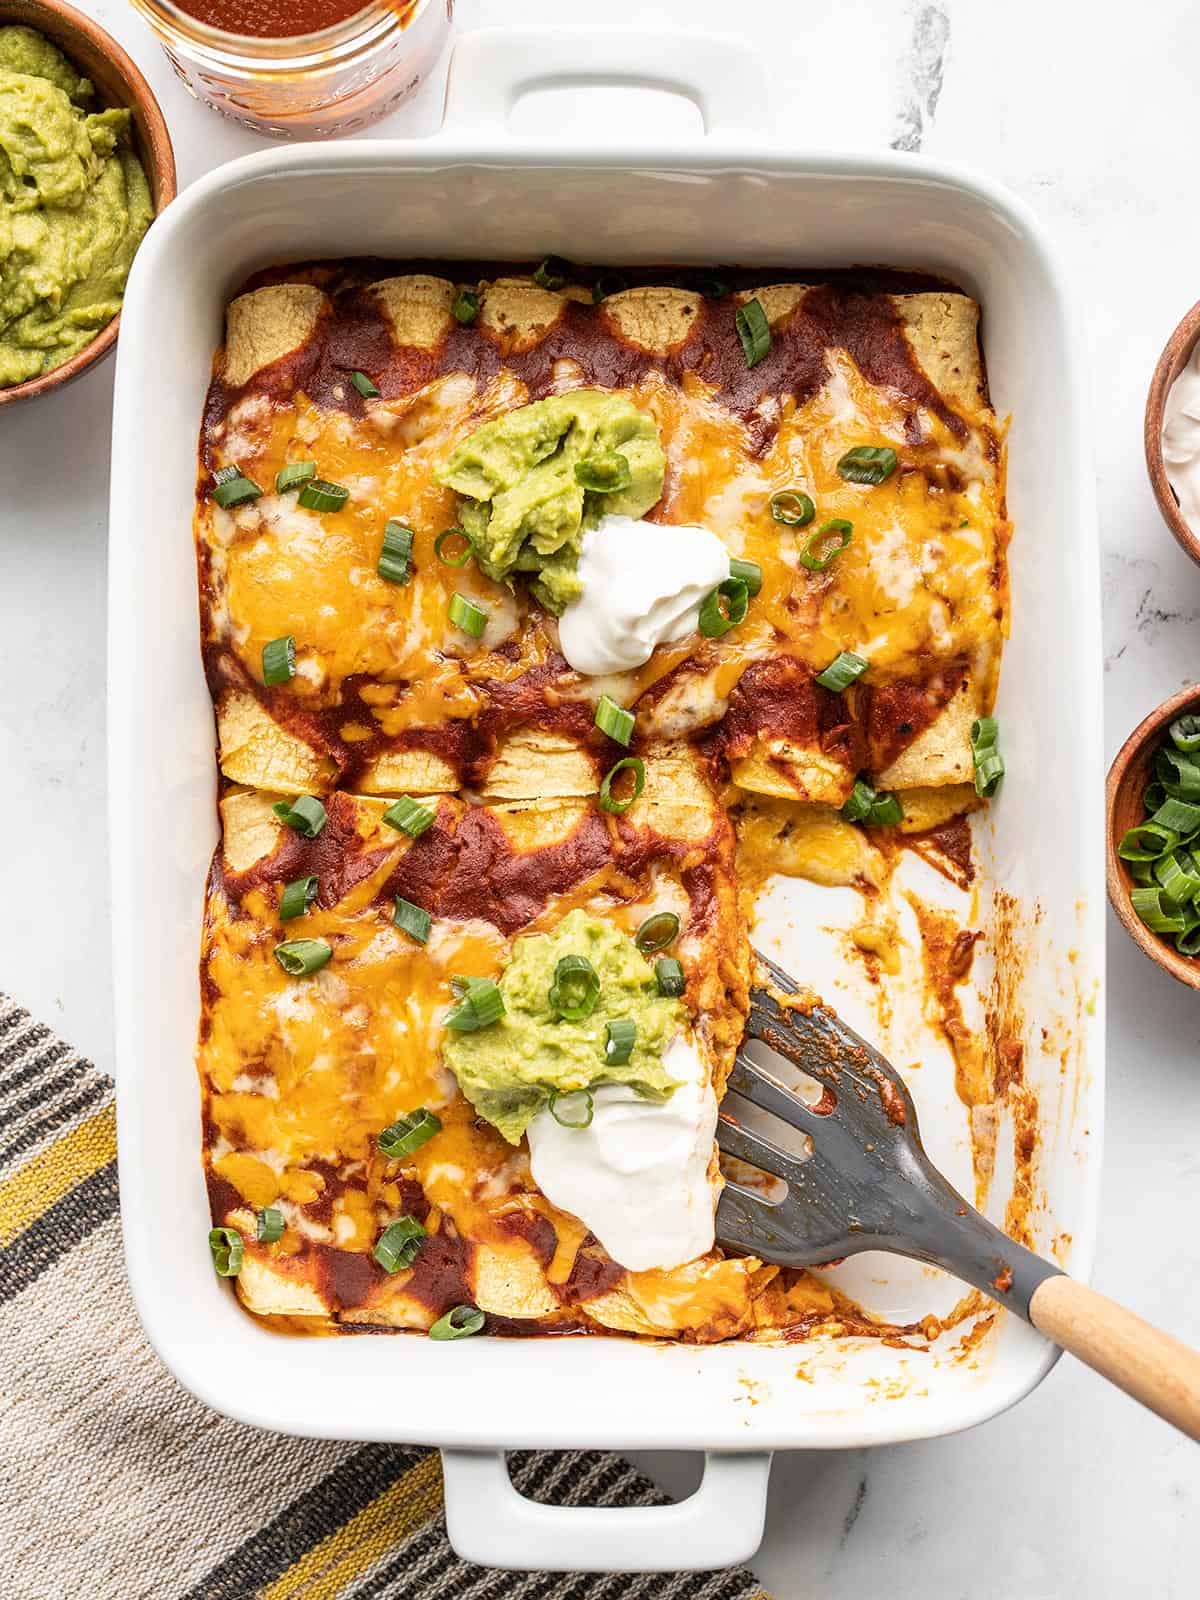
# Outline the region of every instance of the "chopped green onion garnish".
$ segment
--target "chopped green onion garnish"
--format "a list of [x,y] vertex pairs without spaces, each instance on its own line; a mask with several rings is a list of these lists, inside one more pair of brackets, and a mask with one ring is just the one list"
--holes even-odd
[[1153,931],[1161,933],[1183,933],[1187,931],[1187,920],[1182,910],[1158,887],[1138,887],[1130,890],[1130,898],[1133,908],[1142,921]]
[[622,292],[629,287],[628,280],[622,275],[618,273],[602,273],[597,276],[593,283],[592,290],[593,303],[598,304],[609,296]]
[[631,740],[635,724],[634,714],[616,703],[607,693],[603,693],[596,705],[594,717],[595,726],[610,738],[627,747]]
[[393,919],[394,925],[422,945],[427,942],[432,925],[432,918],[425,910],[400,896],[396,896]]
[[426,1229],[413,1216],[403,1215],[386,1227],[377,1242],[373,1252],[374,1258],[387,1273],[394,1273],[412,1265],[427,1234]]
[[209,1231],[208,1240],[214,1268],[219,1277],[237,1277],[242,1264],[244,1253],[244,1241],[240,1232],[230,1227],[214,1227]]
[[[452,527],[441,532],[434,541],[435,556],[444,565],[454,568],[463,567],[472,557],[474,550],[469,538],[461,527]],[[449,540],[459,540],[463,542],[461,550],[447,554],[446,545]]]
[[306,914],[316,897],[318,890],[318,879],[316,875],[310,875],[290,882],[285,886],[280,899],[278,913],[281,921],[291,920]]
[[316,474],[316,464],[312,461],[291,462],[282,467],[276,475],[275,487],[276,493],[284,493],[314,478]]
[[[1156,753],[1154,768],[1166,794],[1185,800],[1200,799],[1200,766],[1192,756],[1178,750],[1164,747]],[[1147,809],[1158,809],[1149,805],[1149,789],[1146,797]]]
[[842,807],[841,814],[846,820],[862,823],[867,826],[881,826],[896,825],[903,820],[903,810],[898,798],[890,792],[877,792],[866,780],[859,778],[855,782],[851,795]]
[[218,470],[214,475],[214,485],[211,497],[222,509],[231,509],[260,497],[263,491],[251,480],[242,474],[239,467],[232,464]]
[[1172,721],[1169,730],[1170,736],[1177,749],[1186,754],[1200,752],[1200,715],[1186,714]]
[[815,682],[833,692],[841,692],[853,683],[867,671],[869,662],[853,652],[843,651],[822,672],[816,675]]
[[1192,851],[1180,847],[1176,852],[1161,857],[1152,864],[1145,864],[1171,900],[1180,905],[1193,901],[1200,893],[1200,868]]
[[739,624],[746,617],[749,601],[748,585],[742,579],[730,576],[707,595],[699,610],[698,629],[704,637],[719,638]]
[[1181,954],[1192,956],[1200,953],[1200,919],[1184,933],[1177,935],[1175,941],[1176,947]]
[[422,1107],[402,1116],[376,1135],[376,1146],[387,1159],[400,1159],[413,1153],[441,1131],[443,1125],[437,1115]]
[[407,584],[411,576],[411,555],[414,537],[413,531],[397,519],[389,519],[385,525],[380,556],[377,565],[378,575],[386,581],[395,584]]
[[461,325],[468,325],[474,323],[480,311],[481,303],[479,295],[473,290],[464,288],[460,290],[452,306],[452,314]]
[[853,524],[846,519],[835,518],[827,521],[808,535],[797,554],[798,564],[813,572],[824,572],[850,543],[853,535]]
[[683,969],[679,959],[672,957],[660,957],[655,964],[655,974],[659,995],[666,997],[678,997],[684,995],[686,988],[686,982]]
[[318,478],[312,478],[302,486],[298,498],[299,505],[311,509],[324,512],[333,512],[341,509],[349,497],[349,490],[344,486]]
[[1129,863],[1129,871],[1134,882],[1145,886],[1154,884],[1154,862],[1142,860],[1138,860]]
[[480,639],[485,629],[488,618],[488,612],[458,592],[454,592],[449,603],[449,618],[452,623],[474,639]]
[[464,977],[452,979],[452,989],[460,1001],[445,1018],[445,1025],[455,1032],[474,1032],[492,1024],[504,1013],[505,1008],[502,994],[494,981],[486,978]]
[[859,484],[876,485],[882,482],[895,471],[897,464],[897,453],[890,447],[861,446],[852,449],[842,456],[837,465],[837,471],[844,480]]
[[310,839],[317,837],[325,825],[327,818],[327,812],[322,802],[316,796],[302,795],[293,799],[274,803],[273,811],[288,827]]
[[877,794],[868,815],[864,820],[867,826],[896,826],[904,820],[904,814],[900,800],[894,793],[883,792]]
[[323,939],[297,939],[278,944],[274,949],[275,958],[285,972],[294,977],[311,975],[325,966],[332,958],[332,947]]
[[636,1024],[632,1019],[616,1018],[606,1023],[604,1058],[607,1065],[613,1066],[624,1065],[629,1062],[636,1038]]
[[281,1209],[273,1206],[267,1206],[258,1213],[256,1238],[261,1243],[275,1243],[281,1238],[284,1230],[284,1217]]
[[751,598],[757,596],[761,591],[763,579],[761,566],[755,562],[739,559],[732,559],[730,563],[730,579],[742,582]]
[[358,393],[365,398],[379,397],[380,391],[373,381],[365,373],[355,370],[351,375],[351,380]]
[[997,719],[989,716],[979,719],[973,723],[971,730],[971,741],[974,763],[974,783],[977,794],[983,798],[989,798],[994,794],[1005,771],[1004,761],[997,748],[998,728]]
[[680,918],[673,912],[666,911],[653,914],[640,925],[635,936],[636,947],[644,956],[654,954],[667,948],[680,933]]
[[1144,862],[1156,860],[1175,848],[1180,842],[1179,835],[1172,830],[1164,828],[1153,821],[1147,820],[1128,829],[1117,846],[1117,855],[1129,862]]
[[557,290],[562,288],[566,283],[571,271],[570,265],[562,258],[552,255],[543,259],[532,275],[534,283],[547,290]]
[[485,1324],[485,1314],[474,1306],[468,1305],[457,1305],[435,1322],[429,1330],[428,1337],[440,1341],[455,1340],[472,1336],[480,1332]]
[[405,833],[413,838],[419,837],[436,822],[436,811],[407,796],[400,796],[382,815],[382,821],[389,826]]
[[572,954],[562,957],[557,962],[553,981],[548,993],[549,1005],[556,1015],[569,1022],[581,1022],[591,1015],[598,1001],[600,992],[600,978],[586,957]]
[[576,463],[574,473],[577,482],[588,491],[604,494],[619,492],[629,487],[632,480],[631,468],[625,455],[618,451],[599,452]]
[[294,637],[289,635],[269,641],[262,649],[262,669],[264,686],[277,686],[289,681],[295,674],[295,660],[296,654]]
[[804,526],[811,522],[815,515],[815,505],[811,498],[803,491],[783,490],[773,495],[769,503],[772,517],[777,522],[790,526]]
[[[641,758],[627,757],[617,762],[608,772],[602,782],[597,802],[600,809],[610,814],[620,815],[627,811],[642,794],[645,784],[645,766]],[[612,793],[613,782],[625,771],[633,772],[633,787],[627,798],[622,799]]]
[[594,1099],[591,1089],[585,1089],[561,1092],[551,1091],[548,1110],[556,1122],[568,1129],[582,1130],[590,1126],[594,1115]]
[[1169,796],[1150,819],[1161,828],[1174,831],[1182,836],[1189,836],[1200,829],[1200,806]]
[[768,354],[772,343],[770,325],[758,298],[751,298],[737,309],[735,316],[735,325],[743,350],[747,367],[752,368]]

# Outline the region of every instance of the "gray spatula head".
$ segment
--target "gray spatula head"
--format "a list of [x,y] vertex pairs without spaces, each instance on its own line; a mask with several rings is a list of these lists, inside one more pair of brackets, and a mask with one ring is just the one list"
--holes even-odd
[[[763,983],[753,989],[746,1035],[730,1077],[716,1137],[722,1151],[775,1180],[774,1184],[748,1181],[744,1168],[732,1167],[717,1209],[717,1239],[724,1247],[788,1266],[809,1266],[868,1249],[888,1250],[944,1267],[1025,1316],[1036,1285],[1059,1270],[1008,1238],[981,1215],[932,1166],[922,1146],[915,1108],[905,1085],[889,1062],[827,1009],[786,1003],[799,990],[795,980],[759,955]],[[820,1092],[799,1092],[800,1074],[814,1081]]]

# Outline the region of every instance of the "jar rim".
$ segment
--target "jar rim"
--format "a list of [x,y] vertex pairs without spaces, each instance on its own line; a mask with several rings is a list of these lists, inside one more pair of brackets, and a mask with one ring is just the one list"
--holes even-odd
[[348,16],[322,29],[302,34],[274,36],[243,34],[216,27],[193,15],[175,0],[137,0],[143,8],[157,13],[160,19],[193,42],[202,44],[223,54],[257,59],[319,55],[372,42],[395,27],[404,28],[412,22],[428,0],[402,0],[397,4],[387,4],[385,0],[368,0]]

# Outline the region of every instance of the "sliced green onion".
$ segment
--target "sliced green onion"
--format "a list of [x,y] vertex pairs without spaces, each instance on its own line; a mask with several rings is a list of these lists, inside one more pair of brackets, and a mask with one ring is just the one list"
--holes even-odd
[[636,1024],[632,1019],[618,1018],[606,1022],[604,1058],[607,1065],[613,1066],[624,1065],[629,1062],[636,1038]]
[[[474,548],[469,538],[461,527],[452,527],[442,531],[435,540],[434,545],[435,557],[444,565],[454,568],[463,567],[474,555]],[[446,542],[452,539],[463,540],[463,548],[456,554],[446,554]]]
[[339,511],[349,498],[349,491],[346,487],[329,481],[314,477],[303,485],[298,496],[298,504],[309,509],[325,512]]
[[598,304],[608,297],[626,290],[629,286],[628,280],[621,274],[613,272],[599,274],[593,282],[592,289],[593,304]]
[[239,466],[232,464],[218,470],[213,477],[212,499],[221,507],[228,510],[261,497],[262,491],[257,484],[241,473]]
[[1169,796],[1150,819],[1161,828],[1174,831],[1181,836],[1190,835],[1200,828],[1200,806]]
[[244,1255],[244,1241],[240,1231],[227,1227],[214,1227],[209,1231],[208,1242],[215,1272],[221,1277],[236,1277],[240,1270]]
[[[1164,747],[1156,753],[1154,769],[1166,793],[1181,799],[1191,800],[1200,798],[1200,766],[1193,757],[1177,750]],[[1147,810],[1158,809],[1150,806],[1147,800]]]
[[275,486],[276,493],[284,493],[314,478],[316,474],[316,464],[312,461],[302,461],[285,464],[276,475]]
[[811,522],[815,515],[815,506],[813,501],[805,492],[792,490],[782,490],[773,495],[769,503],[772,517],[776,521],[784,525],[801,527]]
[[857,778],[851,794],[841,809],[841,814],[847,821],[860,822],[867,826],[895,826],[903,820],[902,806],[897,796],[889,792],[878,792],[862,778]]
[[735,316],[735,325],[743,350],[747,368],[752,368],[768,354],[772,341],[770,326],[766,314],[757,298],[751,298],[737,309]]
[[816,675],[815,682],[833,692],[841,692],[863,675],[867,671],[869,664],[867,660],[852,652],[842,651],[822,672]]
[[374,1259],[387,1273],[394,1273],[412,1265],[427,1234],[426,1229],[411,1215],[403,1215],[388,1225],[380,1236],[373,1251]]
[[532,275],[534,283],[547,290],[557,290],[562,288],[567,281],[571,271],[570,265],[561,257],[550,255],[543,259]]
[[485,1324],[485,1314],[474,1306],[468,1305],[456,1305],[433,1324],[429,1330],[428,1337],[439,1341],[454,1340],[473,1336],[481,1331]]
[[262,669],[264,686],[277,686],[289,681],[295,674],[295,663],[296,653],[294,637],[289,635],[270,641],[262,647]]
[[380,554],[377,566],[378,575],[386,581],[395,584],[407,584],[411,577],[411,558],[414,536],[413,531],[397,519],[389,519],[385,526]]
[[1005,771],[1005,763],[997,748],[999,725],[996,718],[989,716],[974,721],[971,730],[971,742],[974,765],[974,783],[977,794],[982,798],[989,798],[994,794]]
[[379,397],[380,391],[373,381],[365,373],[355,370],[351,375],[351,380],[354,386],[361,396],[365,398]]
[[575,1023],[584,1021],[594,1010],[600,996],[600,977],[586,957],[572,954],[560,958],[557,962],[553,981],[548,993],[549,1006],[556,1015],[569,1022]]
[[1200,954],[1200,919],[1196,924],[1183,933],[1177,935],[1175,941],[1176,947],[1180,953],[1189,956]]
[[[608,772],[602,782],[598,796],[598,806],[604,812],[615,815],[623,815],[641,795],[645,785],[645,766],[641,758],[627,757],[617,762]],[[613,794],[612,787],[615,780],[625,771],[630,771],[634,774],[632,791],[625,800]]]
[[1180,842],[1179,835],[1172,830],[1163,827],[1150,819],[1127,830],[1117,847],[1117,855],[1128,862],[1153,861],[1173,850]]
[[744,584],[748,594],[752,598],[758,595],[762,589],[763,576],[761,566],[754,562],[735,558],[730,561],[730,578]]
[[406,795],[398,798],[382,815],[382,821],[390,826],[416,839],[436,822],[436,811]]
[[288,883],[283,890],[279,903],[278,914],[281,921],[292,920],[306,914],[316,897],[318,890],[318,879],[316,875],[310,875]]
[[653,914],[640,925],[635,936],[636,947],[644,955],[655,954],[667,948],[678,936],[680,929],[680,918],[673,912],[665,911]]
[[393,919],[394,925],[414,939],[419,944],[426,945],[432,925],[432,918],[425,910],[402,897],[396,895]]
[[842,815],[846,820],[857,822],[865,820],[869,815],[875,800],[875,792],[872,786],[859,777],[855,781],[851,794],[840,810]]
[[890,447],[859,446],[852,449],[843,455],[837,464],[837,471],[844,480],[858,484],[877,485],[892,475],[897,465],[896,451]]
[[631,468],[625,455],[617,450],[597,453],[576,463],[574,473],[576,480],[586,491],[603,494],[616,493],[629,487],[632,481]]
[[1151,865],[1147,864],[1165,893],[1176,903],[1182,905],[1192,901],[1200,894],[1200,868],[1193,853],[1186,849],[1180,849],[1159,859]]
[[332,949],[327,941],[318,939],[297,939],[281,943],[274,948],[275,959],[287,974],[294,977],[311,975],[325,966],[332,958]]
[[481,307],[481,301],[478,293],[465,287],[457,295],[452,306],[452,313],[457,322],[463,325],[469,325],[475,322]]
[[698,623],[699,632],[705,637],[719,638],[743,621],[747,613],[749,602],[749,591],[746,582],[739,578],[730,576],[707,595],[700,608]]
[[827,521],[807,536],[797,555],[798,564],[813,572],[824,572],[852,540],[853,524],[845,519],[835,518]]
[[1167,789],[1162,783],[1155,781],[1148,786],[1143,797],[1143,803],[1148,813],[1153,814],[1164,802],[1167,797]]
[[448,614],[450,622],[475,639],[480,639],[487,624],[488,612],[457,591],[451,597]]
[[1154,881],[1154,863],[1146,860],[1138,860],[1129,863],[1129,869],[1132,880],[1136,883],[1145,886],[1152,885]]
[[1182,910],[1158,887],[1135,887],[1130,892],[1131,905],[1139,917],[1151,930],[1160,933],[1185,933],[1187,929],[1187,920]]
[[879,792],[864,823],[869,826],[896,826],[904,820],[904,814],[900,800],[893,792]]
[[[594,1114],[594,1099],[591,1089],[585,1089],[561,1092],[551,1091],[548,1107],[550,1114],[559,1125],[569,1129],[582,1130],[591,1125]],[[581,1095],[583,1102],[582,1106],[575,1103]]]
[[1186,754],[1200,752],[1200,714],[1186,714],[1172,721],[1169,728],[1170,737],[1178,750]]
[[316,796],[302,795],[291,800],[284,800],[274,803],[273,811],[286,825],[303,836],[311,839],[317,837],[326,824],[327,812],[322,802]]
[[445,1019],[445,1025],[455,1032],[475,1032],[492,1024],[505,1012],[505,1006],[501,992],[493,979],[466,977],[452,979],[452,989],[459,998],[459,1004],[452,1009]]
[[659,995],[666,997],[678,997],[684,995],[686,988],[686,982],[682,965],[678,959],[673,957],[660,957],[655,964],[655,974]]
[[410,1155],[441,1131],[442,1124],[439,1118],[426,1108],[422,1107],[400,1117],[378,1133],[375,1140],[377,1147],[386,1158],[394,1160]]
[[281,1209],[273,1206],[267,1206],[258,1213],[256,1238],[261,1243],[274,1243],[280,1239],[284,1231],[284,1217]]
[[617,742],[627,747],[631,740],[635,724],[634,714],[616,703],[608,694],[604,693],[600,697],[596,705],[593,724],[603,733]]

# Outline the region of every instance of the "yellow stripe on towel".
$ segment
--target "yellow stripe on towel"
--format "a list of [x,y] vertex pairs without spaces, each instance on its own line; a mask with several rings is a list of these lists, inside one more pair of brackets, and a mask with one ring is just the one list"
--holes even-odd
[[65,1195],[116,1158],[115,1107],[110,1103],[97,1113],[61,1137],[33,1158],[0,1188],[0,1246],[7,1246]]

